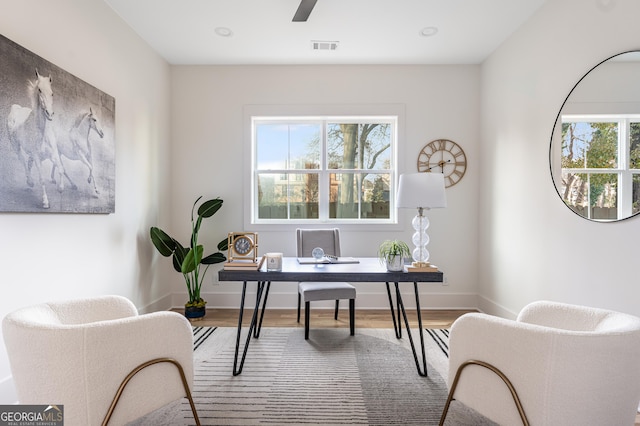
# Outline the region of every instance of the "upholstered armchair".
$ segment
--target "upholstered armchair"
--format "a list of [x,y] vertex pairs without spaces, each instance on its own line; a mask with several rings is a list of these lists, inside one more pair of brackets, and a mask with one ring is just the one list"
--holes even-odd
[[139,315],[134,305],[127,299],[116,295],[37,305],[17,310],[4,318],[2,328],[16,390],[21,404],[55,404],[64,405],[65,426],[89,426],[104,424],[123,425],[171,402],[186,396],[189,400],[197,423],[199,422],[190,392],[193,381],[193,336],[190,324],[182,315],[172,312],[161,312]]
[[[640,397],[640,318],[612,311],[552,302],[541,301],[525,306],[515,321],[474,313],[464,315],[453,323],[450,334],[449,384],[451,397],[501,425],[529,424],[539,426],[559,425],[633,425]],[[441,421],[443,425],[449,406],[448,400]]]

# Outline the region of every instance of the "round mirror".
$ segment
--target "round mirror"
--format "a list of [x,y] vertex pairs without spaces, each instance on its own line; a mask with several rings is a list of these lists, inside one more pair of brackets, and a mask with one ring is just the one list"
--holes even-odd
[[615,55],[597,64],[578,81],[566,98],[556,118],[551,138],[550,153],[550,165],[552,178],[558,194],[567,207],[579,216],[592,221],[609,222],[628,218],[640,213],[640,51],[630,51]]

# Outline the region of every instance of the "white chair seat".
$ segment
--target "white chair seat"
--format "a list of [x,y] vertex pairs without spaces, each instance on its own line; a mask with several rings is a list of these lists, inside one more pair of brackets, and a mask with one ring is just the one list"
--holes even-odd
[[356,295],[356,290],[354,286],[346,282],[300,282],[298,286],[303,301],[307,302],[325,300],[355,299]]

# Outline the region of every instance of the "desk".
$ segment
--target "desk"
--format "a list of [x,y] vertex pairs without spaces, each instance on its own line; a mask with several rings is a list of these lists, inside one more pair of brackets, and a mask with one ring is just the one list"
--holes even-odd
[[[295,257],[284,257],[282,271],[266,271],[266,265],[260,270],[219,270],[219,281],[242,281],[243,285],[240,306],[233,371],[234,376],[241,373],[252,336],[258,339],[267,302],[271,281],[288,282],[313,281],[332,282],[338,281],[357,282],[385,282],[388,296],[390,309],[396,335],[398,339],[402,338],[402,320],[404,321],[418,372],[420,376],[427,376],[426,357],[418,288],[418,282],[443,282],[443,272],[393,272],[387,271],[377,258],[359,258],[359,263],[344,264],[300,265]],[[407,318],[399,287],[399,282],[413,282],[415,295],[420,339],[422,354],[422,363],[420,363]],[[247,284],[254,280],[257,284],[255,305],[239,366],[238,361],[243,317]],[[395,311],[390,283],[394,283],[395,289]]]

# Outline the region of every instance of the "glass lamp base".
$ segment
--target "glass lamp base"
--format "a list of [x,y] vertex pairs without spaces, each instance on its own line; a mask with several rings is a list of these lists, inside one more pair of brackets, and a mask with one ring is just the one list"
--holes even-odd
[[426,247],[429,242],[429,237],[426,231],[430,225],[428,218],[423,215],[423,209],[419,209],[418,214],[412,219],[412,225],[415,231],[412,238],[412,241],[415,247],[412,253],[414,267],[425,267],[429,265],[428,261],[430,254]]

